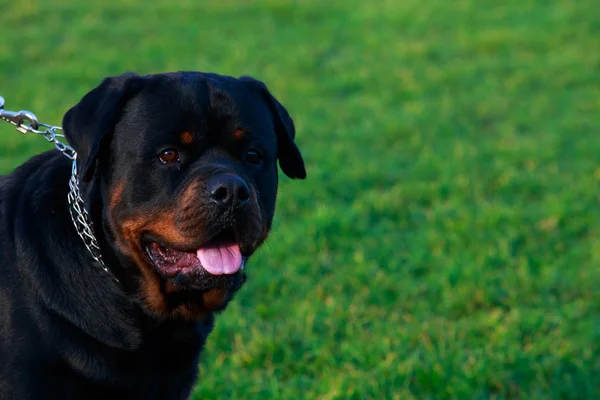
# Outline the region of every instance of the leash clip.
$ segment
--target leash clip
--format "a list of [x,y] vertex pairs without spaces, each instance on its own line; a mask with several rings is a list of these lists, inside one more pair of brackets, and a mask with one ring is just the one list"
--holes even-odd
[[32,112],[23,110],[15,112],[5,110],[4,107],[5,102],[3,97],[0,96],[0,118],[10,123],[15,126],[18,131],[24,134],[29,132],[33,132],[39,128],[39,123],[37,117]]

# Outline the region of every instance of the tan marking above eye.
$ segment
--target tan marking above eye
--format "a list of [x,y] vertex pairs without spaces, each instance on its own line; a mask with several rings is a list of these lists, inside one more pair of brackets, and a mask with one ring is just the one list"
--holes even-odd
[[236,129],[233,134],[233,138],[236,140],[242,140],[244,137],[246,132],[242,129]]
[[180,139],[183,144],[188,145],[192,143],[194,139],[192,134],[188,131],[185,131],[180,134]]

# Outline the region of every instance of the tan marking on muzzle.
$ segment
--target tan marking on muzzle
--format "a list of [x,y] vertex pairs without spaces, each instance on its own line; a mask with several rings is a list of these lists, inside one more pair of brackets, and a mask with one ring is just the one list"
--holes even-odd
[[203,303],[205,308],[209,310],[214,310],[219,308],[223,306],[223,305],[226,300],[228,292],[224,289],[220,289],[216,288],[218,289],[213,289],[206,292],[202,295]]
[[125,181],[119,181],[114,185],[114,188],[111,192],[109,196],[109,208],[110,210],[114,210],[121,202],[124,189],[125,185]]

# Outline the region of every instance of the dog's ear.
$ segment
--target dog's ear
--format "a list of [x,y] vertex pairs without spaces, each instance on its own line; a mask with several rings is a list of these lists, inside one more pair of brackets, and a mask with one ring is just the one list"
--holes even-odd
[[306,179],[306,172],[303,158],[299,149],[294,141],[295,137],[295,129],[293,121],[287,111],[283,106],[270,92],[264,83],[249,76],[241,76],[240,80],[248,83],[258,88],[261,92],[262,97],[266,101],[273,116],[275,130],[277,137],[278,157],[281,170],[289,177],[293,179]]
[[62,125],[67,140],[77,153],[79,161],[79,171],[82,182],[90,182],[94,174],[99,154],[110,141],[111,136],[125,103],[141,89],[144,78],[136,74],[129,73],[118,76],[105,78],[101,84],[83,97],[80,102],[70,109],[64,116]]

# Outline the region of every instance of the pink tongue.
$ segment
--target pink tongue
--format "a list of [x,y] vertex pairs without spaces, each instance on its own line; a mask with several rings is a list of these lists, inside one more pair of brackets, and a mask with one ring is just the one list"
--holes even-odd
[[212,275],[233,274],[237,272],[241,268],[242,262],[242,258],[239,246],[236,243],[231,245],[224,245],[213,247],[208,247],[202,248],[197,251],[197,256],[203,268]]

